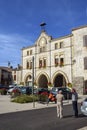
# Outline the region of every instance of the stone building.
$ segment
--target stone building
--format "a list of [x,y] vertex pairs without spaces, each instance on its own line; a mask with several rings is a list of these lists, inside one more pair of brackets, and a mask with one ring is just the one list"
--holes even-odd
[[32,84],[32,76],[34,79],[34,85],[38,87],[46,87],[46,88],[50,86],[57,87],[67,86],[67,84],[72,84],[77,90],[80,94],[83,94],[85,89],[86,87],[87,89],[87,26],[83,26],[76,28],[72,29],[71,34],[69,35],[57,38],[53,38],[47,34],[45,30],[42,30],[39,36],[33,45],[28,47],[22,48],[22,69],[20,82],[24,82],[25,85],[27,85],[31,86]]
[[22,85],[24,85],[22,81],[22,66],[18,64],[17,68],[12,69],[12,74],[13,80],[13,84]]
[[12,69],[7,67],[0,67],[0,84],[5,85],[3,86],[8,86],[13,83],[12,73]]

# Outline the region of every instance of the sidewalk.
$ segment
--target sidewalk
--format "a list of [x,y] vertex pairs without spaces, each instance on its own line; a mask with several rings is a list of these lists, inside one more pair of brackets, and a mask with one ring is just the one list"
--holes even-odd
[[[11,100],[10,95],[0,95],[0,114],[7,113],[15,112],[20,111],[30,110],[34,109],[38,109],[52,107],[56,106],[56,104],[54,103],[50,103],[47,105],[48,104],[37,103],[39,102],[27,103],[23,104],[15,103],[11,102]],[[79,96],[79,98],[78,102],[81,102],[86,96],[87,98],[87,95],[83,95],[85,96]],[[70,100],[65,100],[64,103],[64,105],[67,105],[72,103],[72,101]]]

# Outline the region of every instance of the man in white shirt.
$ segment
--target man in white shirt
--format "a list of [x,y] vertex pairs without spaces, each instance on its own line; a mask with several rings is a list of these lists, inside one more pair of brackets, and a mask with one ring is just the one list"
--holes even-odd
[[62,118],[63,118],[63,99],[64,97],[61,90],[60,90],[56,96],[57,102],[57,117]]

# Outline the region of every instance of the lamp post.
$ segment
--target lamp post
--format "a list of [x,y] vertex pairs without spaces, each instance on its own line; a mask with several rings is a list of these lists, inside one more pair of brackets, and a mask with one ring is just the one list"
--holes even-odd
[[35,108],[34,95],[34,55],[32,58],[32,90],[33,102],[33,108]]

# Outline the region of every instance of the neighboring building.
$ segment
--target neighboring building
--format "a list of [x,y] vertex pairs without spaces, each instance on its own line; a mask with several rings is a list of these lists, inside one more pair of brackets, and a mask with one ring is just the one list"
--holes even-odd
[[12,69],[7,67],[0,67],[0,84],[7,86],[8,86],[13,83],[12,73]]
[[[87,26],[83,26],[78,28],[72,29],[72,30],[71,34],[63,37],[57,38],[55,39],[50,36],[43,30],[33,46],[25,47],[27,48],[22,48],[22,66],[23,66],[20,77],[19,82],[23,82],[26,85],[32,86],[32,78],[34,75],[34,80],[35,86],[40,87],[45,87],[54,86],[59,87],[66,86],[70,83],[73,84],[73,87],[77,87],[76,88],[80,95],[84,93],[84,90],[87,86]],[[34,63],[34,67],[31,65],[33,65],[32,62]],[[34,57],[34,61],[33,59]]]
[[13,69],[12,70],[12,74],[13,80],[14,82],[12,83],[20,85],[24,85],[22,81],[22,66],[18,64],[18,67]]

